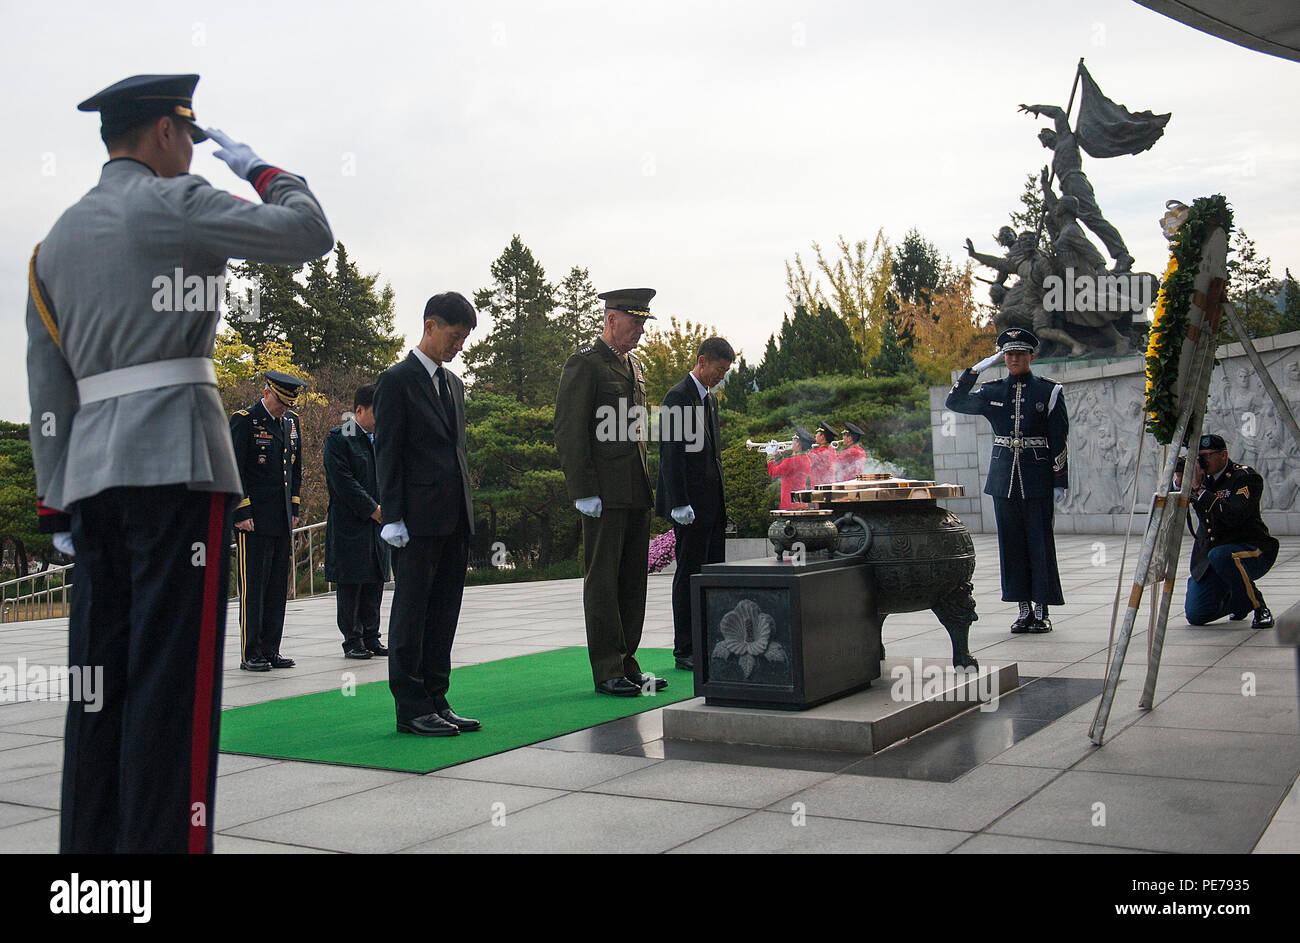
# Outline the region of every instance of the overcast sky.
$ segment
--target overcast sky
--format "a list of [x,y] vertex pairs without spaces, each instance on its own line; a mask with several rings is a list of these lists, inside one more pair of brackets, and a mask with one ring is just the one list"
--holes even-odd
[[[340,239],[364,271],[380,271],[395,289],[399,327],[414,339],[427,296],[448,289],[469,294],[490,282],[489,265],[517,232],[556,282],[575,264],[588,267],[597,288],[654,286],[656,314],[709,322],[754,360],[786,311],[784,261],[818,241],[871,239],[880,226],[896,242],[913,226],[956,261],[968,234],[984,250],[1017,202],[1025,179],[1050,157],[1034,136],[1047,122],[1016,113],[1018,102],[1065,104],[1080,56],[1106,95],[1132,109],[1174,113],[1163,138],[1147,154],[1084,162],[1104,213],[1123,233],[1140,270],[1163,273],[1167,252],[1157,224],[1166,200],[1222,192],[1275,270],[1300,269],[1300,128],[1291,113],[1300,87],[1300,65],[1236,47],[1123,0],[968,2],[617,0],[513,3],[169,2],[6,4],[0,50],[6,135],[0,154],[3,217],[0,250],[0,419],[27,420],[24,312],[27,258],[61,212],[95,184],[104,156],[96,116],[76,112],[75,103],[128,74],[197,71],[195,106],[201,124],[220,127],[270,161],[307,177]],[[201,144],[192,171],[246,198],[254,194]]]

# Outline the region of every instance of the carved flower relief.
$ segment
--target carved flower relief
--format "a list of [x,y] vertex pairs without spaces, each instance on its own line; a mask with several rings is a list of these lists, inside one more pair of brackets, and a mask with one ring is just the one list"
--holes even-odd
[[743,599],[720,619],[720,627],[723,637],[712,650],[711,657],[725,661],[733,657],[737,658],[744,678],[749,678],[757,666],[760,658],[772,663],[785,663],[788,657],[783,646],[771,638],[775,623],[772,616],[765,612],[752,600]]

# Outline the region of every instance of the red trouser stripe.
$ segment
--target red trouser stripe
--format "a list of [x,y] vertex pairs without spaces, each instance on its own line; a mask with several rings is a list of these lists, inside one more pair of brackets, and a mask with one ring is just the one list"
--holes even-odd
[[[218,492],[212,494],[206,546],[204,586],[200,633],[196,665],[194,706],[192,715],[190,813],[189,854],[202,854],[207,852],[208,834],[213,811],[209,806],[208,785],[211,736],[212,702],[215,669],[215,648],[219,599],[218,595],[221,555],[225,550],[221,541],[225,512],[226,494]],[[203,825],[193,825],[194,803],[201,803]]]

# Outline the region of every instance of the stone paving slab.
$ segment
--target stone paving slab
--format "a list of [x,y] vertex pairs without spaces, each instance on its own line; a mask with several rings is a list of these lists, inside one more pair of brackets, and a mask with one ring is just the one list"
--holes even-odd
[[432,781],[426,777],[403,774],[400,779],[366,789],[354,788],[347,794],[299,807],[222,830],[227,834],[352,853],[392,853],[480,823],[490,822],[498,807],[509,818],[519,816],[528,806],[565,795],[560,791],[523,786],[444,779]]
[[[1282,787],[1095,772],[1069,771],[989,828],[991,833],[1062,840],[1143,850],[1183,853],[1249,853],[1270,821],[1286,790]],[[1104,804],[1105,825],[1097,825],[1098,803]]]
[[592,787],[656,764],[654,759],[613,754],[568,752],[559,750],[524,747],[515,750],[434,772],[430,776],[532,786],[571,791]]
[[796,814],[767,811],[758,811],[671,850],[673,854],[701,853],[710,854],[775,854],[800,853],[823,854],[942,854],[952,850],[969,837],[968,833],[932,828],[913,827],[807,816],[796,826]]
[[406,850],[411,853],[626,853],[655,853],[667,851],[748,814],[740,808],[578,792],[572,792],[552,800],[508,815],[502,826],[484,824]]
[[971,832],[982,830],[1006,811],[1036,792],[1060,774],[1055,770],[987,764],[950,783],[851,776],[836,776],[791,797],[780,811],[788,811],[792,802],[801,802],[809,815],[948,829]]

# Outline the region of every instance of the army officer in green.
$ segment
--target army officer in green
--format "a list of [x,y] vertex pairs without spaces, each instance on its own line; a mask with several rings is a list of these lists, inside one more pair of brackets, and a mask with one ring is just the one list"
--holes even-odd
[[567,360],[559,384],[555,416],[556,444],[570,497],[582,515],[585,566],[584,611],[589,653],[596,690],[607,695],[631,697],[665,688],[668,682],[643,674],[635,657],[644,623],[650,515],[653,501],[647,462],[648,418],[643,370],[633,351],[643,334],[654,290],[641,288],[607,292],[597,296],[606,303],[603,335]]

